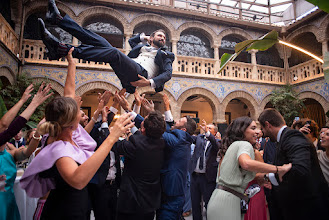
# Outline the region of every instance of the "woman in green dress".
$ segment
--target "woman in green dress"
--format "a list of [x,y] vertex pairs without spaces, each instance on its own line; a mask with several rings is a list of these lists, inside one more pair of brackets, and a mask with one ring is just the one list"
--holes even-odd
[[260,162],[255,160],[255,156],[253,146],[256,142],[259,131],[254,120],[248,117],[241,117],[236,119],[230,124],[222,141],[222,151],[221,153],[225,155],[219,168],[220,172],[217,176],[217,187],[213,192],[207,208],[207,220],[239,220],[243,219],[243,214],[241,214],[240,205],[240,198],[231,193],[226,190],[220,189],[223,186],[242,194],[250,181],[254,179],[257,172],[260,173],[277,173],[280,178],[291,169],[291,164],[287,164],[282,166],[276,166]]

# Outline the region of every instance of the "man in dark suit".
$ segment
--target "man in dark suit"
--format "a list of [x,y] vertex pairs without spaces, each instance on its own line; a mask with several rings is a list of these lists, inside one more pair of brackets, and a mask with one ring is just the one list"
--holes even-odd
[[[157,92],[162,91],[166,82],[172,78],[172,63],[175,57],[173,53],[165,50],[166,36],[164,30],[158,30],[152,33],[149,37],[142,34],[138,35],[128,40],[132,49],[127,56],[113,46],[105,39],[97,34],[85,29],[80,26],[67,15],[63,18],[60,14],[57,8],[54,0],[49,0],[48,9],[46,16],[46,21],[61,28],[80,40],[83,43],[72,52],[73,57],[90,61],[109,63],[120,80],[123,87],[131,94],[135,92],[135,87],[151,86]],[[48,56],[50,60],[56,60],[65,56],[72,46],[61,43],[45,29],[43,21],[39,18],[39,23],[42,35],[42,39],[48,50]],[[151,44],[144,45],[138,44],[143,41]]]
[[154,218],[155,210],[160,207],[161,197],[160,170],[163,164],[165,143],[162,137],[162,135],[166,128],[164,119],[161,113],[153,110],[145,119],[141,124],[141,129],[130,136],[129,141],[124,140],[118,142],[112,149],[125,157],[125,164],[121,180],[120,192],[119,194],[118,201],[117,220],[153,220]]
[[[89,198],[91,205],[88,217],[90,216],[91,207],[93,209],[95,218],[97,220],[116,220],[117,198],[117,191],[120,186],[121,178],[120,155],[112,149],[96,173],[87,186],[88,190]],[[110,112],[107,112],[106,108],[103,109],[102,116],[102,121],[96,123],[90,133],[90,135],[97,143],[96,151],[106,138],[107,138],[110,133],[108,125],[111,124],[118,107],[115,99],[114,104],[110,109]]]
[[272,178],[270,173],[270,179],[274,186],[272,191],[273,201],[278,209],[278,219],[296,219],[300,220],[313,219],[321,220],[328,219],[329,213],[329,194],[327,185],[318,162],[314,146],[306,138],[301,132],[287,128],[284,120],[280,113],[274,109],[265,109],[260,115],[258,119],[261,125],[262,130],[265,136],[267,136],[273,141],[277,141],[276,154],[274,164],[280,166],[288,163],[292,163],[292,169],[283,177],[282,182],[276,178]]
[[21,129],[20,131],[8,142],[12,144],[17,148],[19,148],[26,145],[26,141],[24,137],[23,138],[23,133]]
[[200,127],[205,131],[205,134],[201,134],[196,137],[194,153],[193,153],[190,165],[191,179],[191,192],[192,208],[193,220],[202,220],[202,214],[203,206],[201,205],[202,201],[202,197],[206,208],[212,193],[216,186],[216,180],[218,165],[217,159],[217,155],[219,148],[220,144],[220,140],[216,139],[215,136],[218,131],[217,127],[213,124],[209,124],[207,125],[205,120],[203,120],[203,126]]

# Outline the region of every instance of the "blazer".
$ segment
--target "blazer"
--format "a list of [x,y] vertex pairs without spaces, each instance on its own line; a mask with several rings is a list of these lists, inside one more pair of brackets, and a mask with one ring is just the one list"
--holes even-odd
[[329,215],[329,196],[328,187],[321,170],[313,143],[309,142],[301,132],[287,128],[285,128],[281,135],[280,141],[277,146],[276,156],[274,163],[276,165],[281,165],[289,163],[292,163],[292,169],[283,177],[283,181],[278,186],[273,188],[273,195],[278,203],[279,208],[284,219],[327,219]]
[[177,196],[184,195],[186,185],[188,169],[188,164],[190,159],[191,151],[190,147],[193,142],[191,135],[184,131],[177,129],[171,131],[167,129],[167,131],[163,134],[163,138],[166,144],[164,164],[161,170],[161,179],[162,191],[168,196]]
[[[205,154],[206,164],[206,172],[205,174],[208,181],[209,182],[214,182],[216,181],[218,165],[217,158],[218,151],[221,145],[220,140],[216,139],[215,138],[211,133],[208,139],[210,142]],[[196,167],[198,159],[202,156],[203,150],[203,146],[207,145],[206,144],[205,134],[201,134],[196,137],[194,151],[191,159],[190,168],[190,172],[193,173]]]
[[130,136],[129,141],[125,140],[117,142],[117,143],[112,150],[125,157],[125,163],[121,181],[120,191],[117,203],[118,211],[124,213],[148,213],[154,211],[160,207],[161,199],[161,193],[160,172],[163,162],[165,144],[163,138],[157,139],[151,138],[144,135],[142,135],[138,130],[134,135]]
[[[158,76],[154,77],[153,79],[156,86],[155,90],[156,92],[160,92],[164,89],[164,84],[171,79],[172,75],[172,64],[175,58],[175,57],[174,53],[168,51],[163,47],[164,48],[159,48],[155,57],[154,61],[159,68],[159,72]],[[133,58],[137,58],[140,53],[140,49],[146,44],[138,44],[141,42],[140,38],[140,34],[137,35],[129,39],[129,43],[132,49],[129,53],[127,57]]]

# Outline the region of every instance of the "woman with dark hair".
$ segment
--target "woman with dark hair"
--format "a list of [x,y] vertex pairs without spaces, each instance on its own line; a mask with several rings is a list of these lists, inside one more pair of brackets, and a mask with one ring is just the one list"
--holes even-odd
[[239,220],[243,219],[243,215],[240,208],[240,201],[249,182],[254,179],[256,173],[274,173],[278,174],[280,178],[291,169],[291,164],[287,164],[282,166],[276,166],[260,162],[255,160],[255,153],[252,145],[256,144],[258,133],[259,131],[255,122],[250,117],[241,117],[236,119],[230,124],[222,141],[223,148],[220,153],[225,155],[222,161],[219,174],[217,176],[217,185],[208,204],[207,211],[207,220],[218,220],[222,219]]

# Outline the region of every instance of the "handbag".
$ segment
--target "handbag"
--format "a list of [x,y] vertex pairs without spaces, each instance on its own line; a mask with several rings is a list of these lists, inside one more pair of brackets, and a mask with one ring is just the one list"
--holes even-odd
[[241,213],[244,214],[247,212],[248,208],[248,204],[250,199],[249,198],[247,194],[243,194],[236,191],[228,187],[221,185],[217,184],[216,188],[219,189],[221,189],[230,193],[240,198],[241,199],[240,204],[241,209]]

